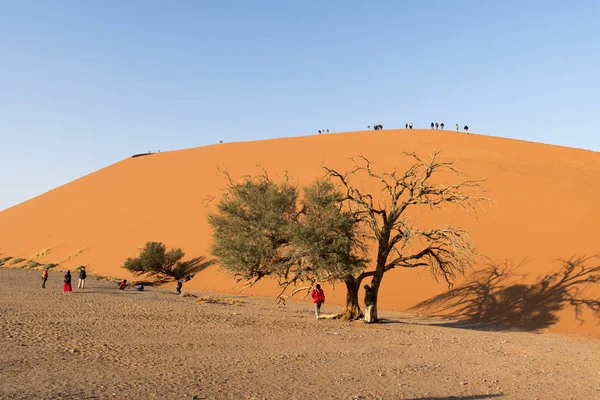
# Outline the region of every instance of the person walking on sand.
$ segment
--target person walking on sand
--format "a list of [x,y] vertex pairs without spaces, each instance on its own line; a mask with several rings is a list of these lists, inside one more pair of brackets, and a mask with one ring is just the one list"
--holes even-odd
[[63,289],[64,293],[67,293],[72,291],[71,280],[71,275],[70,270],[67,270],[65,273],[64,278],[64,282]]
[[405,123],[405,129],[408,129],[408,123]]
[[468,133],[468,130],[469,128],[466,124],[464,127],[465,132]]
[[430,122],[432,123],[430,124],[432,131],[434,128],[434,122]]
[[409,129],[411,129],[412,131],[413,127],[413,123],[411,122],[409,122]]
[[374,293],[372,289],[369,285],[365,285],[364,287],[365,291],[364,304],[365,302],[365,311],[364,322],[367,323],[372,323],[374,319],[372,313],[374,306],[374,299],[375,301]]
[[443,121],[440,125],[441,130],[444,130],[444,124]]
[[84,289],[85,285],[85,280],[87,276],[85,268],[85,266],[80,266],[79,269],[79,274],[78,289]]
[[435,129],[438,130],[439,129],[439,125],[437,121],[435,124]]
[[321,307],[325,300],[325,297],[324,292],[321,288],[320,284],[317,284],[314,290],[312,291],[311,296],[313,298],[313,302],[315,306],[315,312],[317,321],[320,317],[320,311]]
[[178,294],[181,295],[181,290],[183,283],[184,282],[180,279],[177,280],[177,285],[176,289]]
[[456,124],[456,132],[459,132],[459,126],[460,125]]
[[48,268],[45,268],[42,273],[42,288],[45,288],[46,283],[48,279]]

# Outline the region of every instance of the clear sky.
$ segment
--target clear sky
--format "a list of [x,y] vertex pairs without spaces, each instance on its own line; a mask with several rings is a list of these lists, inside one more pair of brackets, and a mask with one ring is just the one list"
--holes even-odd
[[336,131],[360,130],[377,122],[391,129],[412,120],[417,128],[437,120],[449,126],[468,124],[474,132],[600,151],[600,1],[509,0],[318,1],[85,0],[0,0],[0,210],[139,152],[180,149],[215,143],[312,134],[321,128]]

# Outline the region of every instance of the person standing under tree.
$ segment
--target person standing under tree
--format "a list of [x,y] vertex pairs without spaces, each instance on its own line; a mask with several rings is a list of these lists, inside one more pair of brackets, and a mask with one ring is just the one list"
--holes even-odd
[[183,283],[184,282],[180,279],[177,280],[177,285],[176,289],[178,294],[181,295],[181,291]]
[[87,276],[85,268],[85,266],[80,266],[79,269],[79,274],[78,289],[84,289],[85,284],[85,280]]
[[374,306],[374,295],[373,291],[369,285],[365,285],[364,287],[365,291],[364,304],[365,302],[365,314],[364,319],[365,323],[371,323],[373,322],[373,318],[372,313]]
[[45,268],[42,273],[42,288],[45,288],[46,283],[48,278],[48,268]]
[[320,311],[321,307],[325,300],[325,297],[324,292],[321,288],[320,284],[317,284],[314,290],[312,291],[311,296],[313,298],[314,306],[315,304],[315,309],[316,319],[320,319]]

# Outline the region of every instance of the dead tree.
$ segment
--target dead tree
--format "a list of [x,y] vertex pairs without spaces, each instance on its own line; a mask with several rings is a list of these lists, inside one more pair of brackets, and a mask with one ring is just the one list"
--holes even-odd
[[[458,227],[450,226],[421,229],[408,217],[408,211],[424,206],[434,209],[440,209],[447,205],[454,205],[466,211],[476,211],[476,206],[489,199],[479,195],[484,191],[480,181],[462,180],[452,184],[436,183],[448,172],[459,178],[463,175],[451,162],[438,161],[438,151],[427,160],[423,160],[413,153],[403,153],[414,162],[405,172],[378,172],[370,160],[362,156],[356,161],[353,169],[344,173],[325,167],[328,176],[338,181],[340,188],[345,194],[349,207],[360,214],[377,248],[377,253],[374,269],[363,272],[356,277],[350,276],[345,279],[348,295],[346,310],[341,318],[350,319],[359,318],[361,313],[358,307],[358,293],[362,280],[372,276],[371,286],[375,297],[373,315],[377,322],[377,299],[380,286],[385,273],[397,267],[412,268],[424,267],[429,269],[435,279],[442,279],[451,287],[456,277],[463,274],[466,268],[470,267],[475,259],[476,251],[467,231]],[[354,182],[358,178],[375,180],[381,188],[380,193],[375,195],[362,189]]]

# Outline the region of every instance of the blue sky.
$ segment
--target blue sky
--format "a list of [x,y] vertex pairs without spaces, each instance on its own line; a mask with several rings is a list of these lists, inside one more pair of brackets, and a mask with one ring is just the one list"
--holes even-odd
[[403,126],[407,120],[425,128],[432,120],[466,124],[475,132],[600,151],[599,125],[600,97],[600,1],[426,1],[259,1],[198,1],[125,0],[55,1],[0,0],[0,210],[139,152],[179,149],[215,143],[311,134],[326,127],[334,131],[359,130],[378,122],[389,128]]

